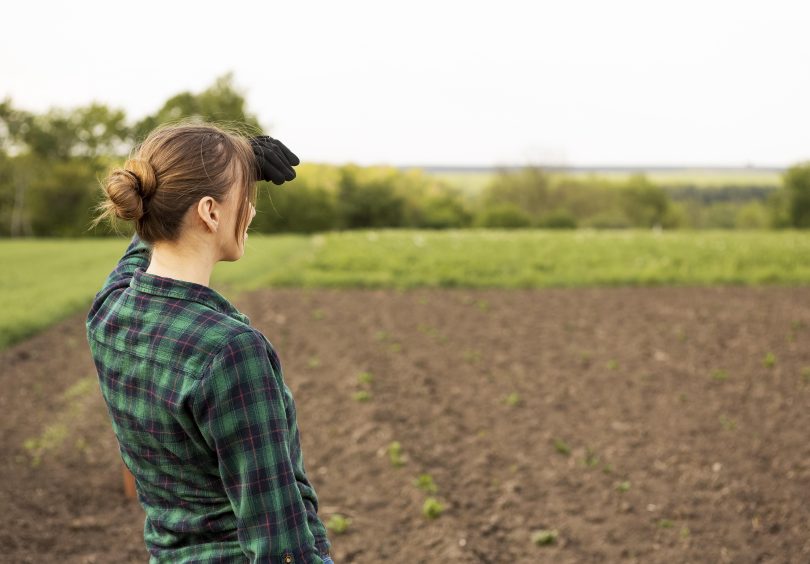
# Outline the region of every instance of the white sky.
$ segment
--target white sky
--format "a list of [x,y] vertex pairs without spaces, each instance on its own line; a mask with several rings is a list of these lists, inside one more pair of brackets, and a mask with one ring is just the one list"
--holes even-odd
[[246,92],[250,109],[304,161],[444,165],[550,164],[587,165],[726,165],[784,166],[810,156],[810,1],[699,0],[409,1],[296,0],[252,2],[242,1],[47,2],[28,0],[5,3],[0,48],[0,96],[11,96],[15,106],[34,111],[87,104],[94,99],[126,110],[132,120],[154,111],[173,93],[206,88],[223,72],[234,71],[235,84]]

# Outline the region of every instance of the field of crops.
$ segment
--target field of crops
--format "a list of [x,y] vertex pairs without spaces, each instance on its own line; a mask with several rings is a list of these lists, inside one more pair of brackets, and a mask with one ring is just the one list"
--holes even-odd
[[[713,231],[677,232],[632,231],[458,230],[443,231],[379,230],[333,232],[309,236],[289,235],[252,235],[248,240],[245,255],[238,262],[217,264],[211,282],[213,286],[237,291],[269,287],[445,287],[512,288],[661,285],[771,284],[789,285],[810,284],[810,234],[796,231],[773,232]],[[127,244],[125,237],[102,240],[66,239],[6,241],[0,244],[0,262],[15,266],[0,271],[0,305],[4,312],[0,326],[0,347],[12,343],[88,305]]]

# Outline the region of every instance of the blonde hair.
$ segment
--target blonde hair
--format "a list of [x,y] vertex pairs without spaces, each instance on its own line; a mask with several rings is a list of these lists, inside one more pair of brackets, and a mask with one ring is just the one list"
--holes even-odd
[[207,195],[221,203],[226,199],[233,184],[239,179],[237,219],[234,236],[238,239],[246,229],[251,215],[250,204],[256,204],[257,165],[251,145],[238,126],[200,122],[183,121],[161,125],[151,131],[143,141],[134,147],[123,167],[113,166],[101,184],[105,196],[94,209],[100,214],[92,221],[91,229],[105,218],[112,222],[114,217],[134,222],[136,231],[143,240],[152,243],[159,241],[175,241],[179,238],[183,219],[188,209]]

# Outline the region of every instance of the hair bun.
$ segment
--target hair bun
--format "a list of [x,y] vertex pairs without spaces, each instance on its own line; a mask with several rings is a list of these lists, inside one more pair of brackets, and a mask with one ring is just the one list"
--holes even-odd
[[156,190],[157,184],[156,174],[154,168],[148,161],[140,159],[128,159],[124,165],[125,170],[135,176],[138,182],[139,192],[142,198],[147,198],[152,196]]
[[115,168],[108,177],[105,184],[105,190],[114,207],[115,215],[124,220],[138,220],[145,214],[144,200],[152,196],[157,186],[156,174],[153,167],[149,162],[139,159],[128,159],[123,168]]

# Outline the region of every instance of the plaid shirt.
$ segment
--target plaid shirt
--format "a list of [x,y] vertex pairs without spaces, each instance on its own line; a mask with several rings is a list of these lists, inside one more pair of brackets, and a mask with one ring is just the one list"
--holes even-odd
[[208,286],[146,273],[152,248],[135,234],[120,261],[96,295],[86,320],[87,338],[98,373],[100,386],[124,462],[136,479],[137,496],[145,511],[144,536],[151,562],[204,562],[321,563],[331,547],[325,527],[317,515],[318,497],[305,472],[293,396],[284,381],[280,361],[270,342],[223,296]]

